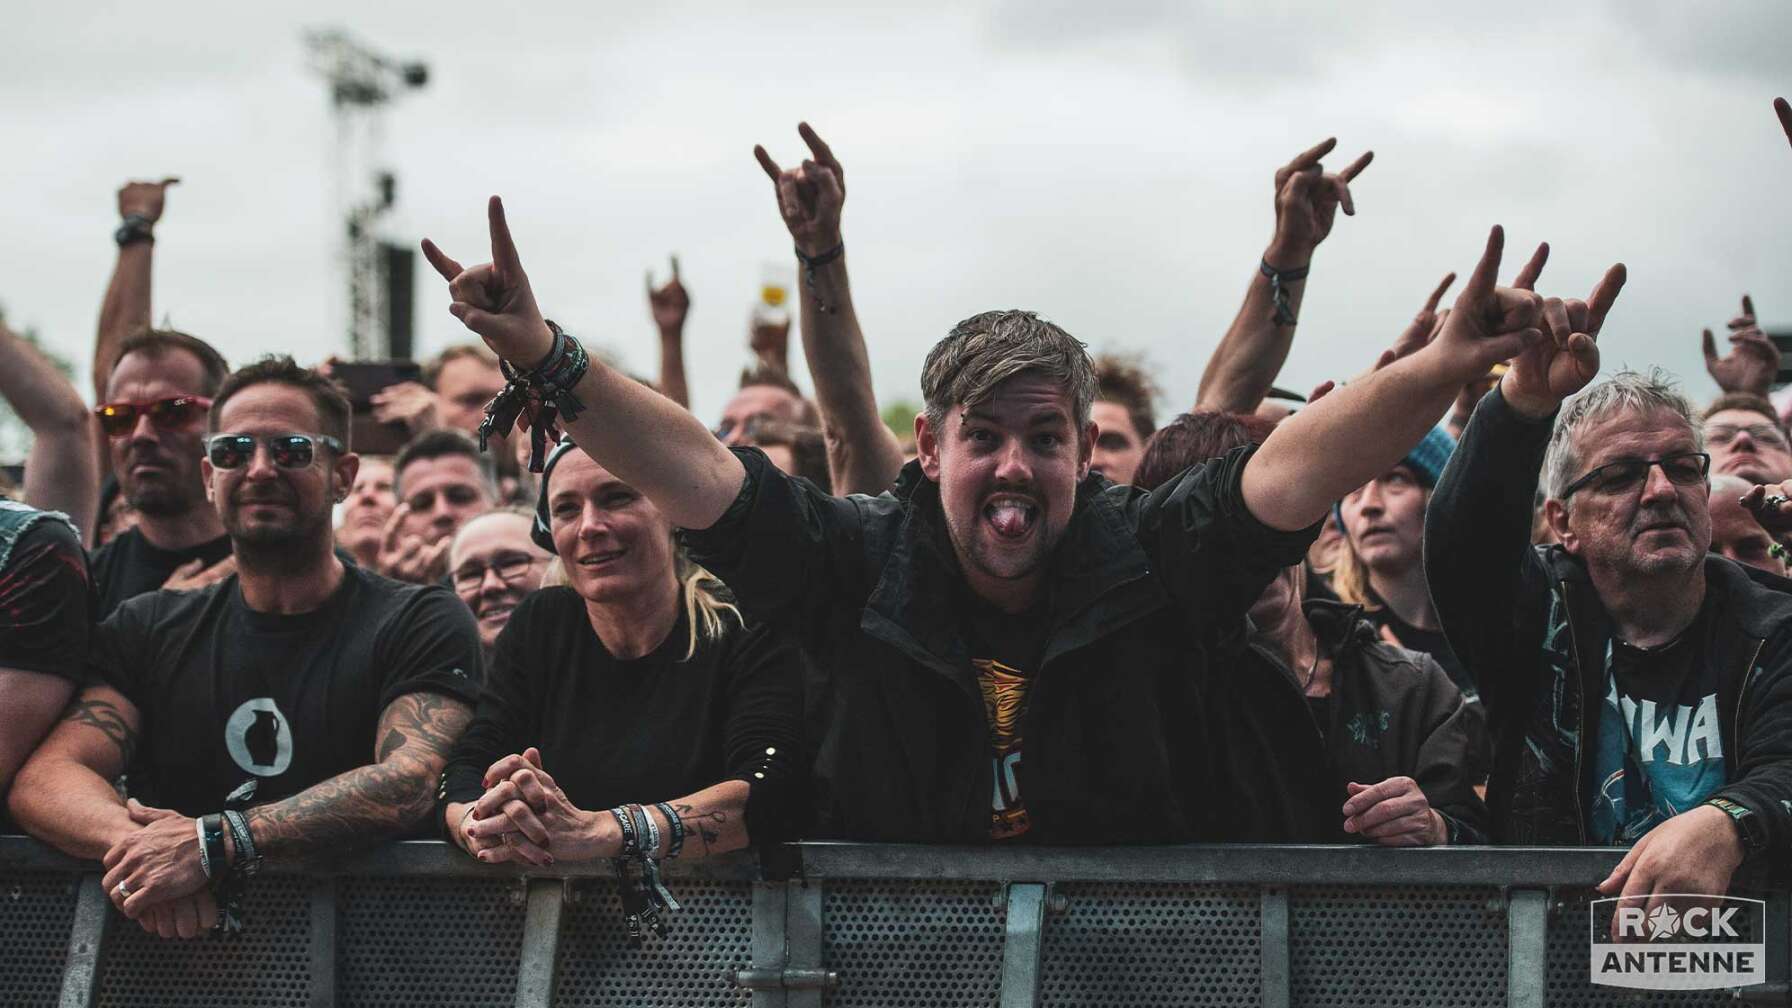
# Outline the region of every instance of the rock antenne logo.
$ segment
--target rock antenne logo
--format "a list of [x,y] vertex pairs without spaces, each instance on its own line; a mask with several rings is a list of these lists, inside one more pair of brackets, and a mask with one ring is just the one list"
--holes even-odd
[[1651,990],[1703,990],[1753,986],[1766,980],[1765,902],[1758,899],[1673,893],[1593,900],[1590,909],[1590,979],[1593,984]]

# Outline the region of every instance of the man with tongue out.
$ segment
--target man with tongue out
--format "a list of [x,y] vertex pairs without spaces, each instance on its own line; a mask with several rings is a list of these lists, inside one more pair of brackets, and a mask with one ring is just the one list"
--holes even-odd
[[[1094,376],[1082,343],[1026,311],[990,311],[962,321],[929,353],[921,380],[926,409],[915,421],[918,455],[887,493],[834,498],[779,472],[757,448],[724,446],[680,406],[593,358],[572,389],[582,408],[566,423],[574,440],[601,465],[648,496],[678,527],[691,556],[725,581],[748,616],[795,635],[818,672],[810,702],[816,820],[808,835],[880,841],[1122,843],[1227,839],[1230,811],[1205,797],[1218,760],[1201,722],[1212,669],[1243,644],[1247,609],[1281,568],[1299,561],[1334,500],[1396,464],[1448,408],[1462,385],[1541,338],[1538,296],[1493,285],[1504,237],[1496,227],[1446,326],[1429,346],[1333,393],[1281,424],[1267,442],[1194,467],[1151,493],[1090,477]],[[451,312],[515,367],[534,369],[557,345],[530,288],[499,200],[488,205],[494,262],[465,268],[430,243],[424,251],[449,284]],[[838,222],[841,177],[822,147],[814,160],[775,172],[783,214],[811,279],[800,285],[805,316],[840,310],[817,296],[836,290],[845,267]]]

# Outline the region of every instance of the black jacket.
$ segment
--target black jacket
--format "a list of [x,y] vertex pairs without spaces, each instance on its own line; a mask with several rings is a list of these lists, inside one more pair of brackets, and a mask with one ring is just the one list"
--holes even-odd
[[[1332,691],[1325,725],[1317,725],[1294,672],[1268,651],[1253,644],[1247,661],[1229,664],[1217,674],[1225,688],[1215,692],[1209,718],[1228,765],[1222,786],[1240,827],[1232,839],[1263,842],[1361,842],[1342,831],[1342,807],[1348,797],[1346,782],[1371,784],[1396,776],[1413,776],[1432,806],[1444,816],[1450,844],[1487,843],[1488,812],[1473,788],[1484,778],[1486,739],[1485,715],[1478,703],[1469,702],[1432,657],[1383,642],[1358,606],[1314,598],[1303,607],[1323,651],[1333,660]],[[1283,784],[1265,791],[1258,784],[1267,778]]]
[[[1587,816],[1595,789],[1590,754],[1605,690],[1604,654],[1611,637],[1610,621],[1584,566],[1558,546],[1539,548],[1529,545],[1533,497],[1553,421],[1530,421],[1511,411],[1496,388],[1480,402],[1433,495],[1426,516],[1425,557],[1431,591],[1446,633],[1478,684],[1496,749],[1488,797],[1498,842],[1541,845],[1587,843]],[[1764,843],[1743,868],[1792,863],[1792,603],[1792,583],[1712,555],[1705,560],[1710,612],[1701,654],[1719,685],[1720,728],[1728,780],[1714,795],[1747,809],[1754,820],[1748,831]]]
[[[1093,477],[1081,483],[1069,526],[1049,562],[1048,637],[1020,719],[1026,754],[1018,772],[1033,842],[1086,843],[1182,842],[1226,837],[1229,810],[1199,793],[1218,770],[1210,734],[1203,729],[1213,663],[1243,648],[1247,609],[1280,568],[1299,561],[1318,527],[1288,534],[1261,525],[1244,508],[1239,481],[1250,447],[1186,472],[1150,494]],[[813,835],[872,841],[983,843],[989,838],[992,759],[983,699],[959,627],[963,580],[944,530],[937,486],[910,464],[889,494],[835,498],[779,472],[755,449],[735,449],[748,474],[732,508],[710,529],[680,533],[692,556],[729,584],[749,617],[791,630],[827,682],[818,713],[817,820]]]

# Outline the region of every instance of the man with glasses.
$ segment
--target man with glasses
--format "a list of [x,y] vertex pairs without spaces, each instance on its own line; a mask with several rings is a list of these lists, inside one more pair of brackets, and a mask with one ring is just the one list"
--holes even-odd
[[[230,541],[216,511],[207,505],[200,467],[204,430],[212,399],[229,370],[222,356],[206,342],[179,331],[151,329],[124,340],[106,386],[104,399],[94,411],[108,445],[111,467],[127,500],[138,514],[138,524],[107,542],[93,557],[93,579],[98,596],[98,614],[102,619],[128,598],[164,587],[194,587],[229,573]],[[167,584],[176,573],[189,577],[206,572],[196,583]]]
[[488,657],[512,612],[525,595],[540,587],[550,556],[532,540],[533,514],[519,508],[507,508],[482,514],[464,523],[453,538],[449,553],[449,571],[454,590],[477,620],[482,647]]
[[[1690,406],[1663,375],[1621,372],[1575,396],[1598,371],[1598,323],[1584,303],[1549,300],[1545,310],[1555,338],[1521,356],[1479,404],[1434,494],[1427,516],[1426,555],[1432,592],[1447,636],[1478,682],[1496,745],[1488,796],[1497,841],[1522,844],[1607,844],[1631,849],[1600,888],[1606,894],[1723,893],[1734,879],[1755,884],[1792,860],[1792,599],[1786,582],[1713,554],[1707,479],[1712,465]],[[1532,547],[1529,534],[1540,471],[1544,517],[1560,545]]]
[[1775,484],[1792,477],[1792,444],[1768,400],[1752,393],[1727,393],[1718,397],[1705,411],[1703,429],[1705,446],[1712,458],[1713,473],[1738,476],[1756,485]]
[[[466,609],[444,588],[399,584],[344,562],[333,552],[331,510],[352,485],[359,459],[348,451],[349,404],[333,383],[285,358],[270,358],[234,373],[216,392],[202,469],[208,494],[235,550],[237,572],[199,591],[158,591],[128,601],[94,630],[87,688],[19,774],[10,807],[25,830],[77,857],[103,859],[107,893],[125,914],[164,937],[192,937],[218,919],[262,860],[289,865],[342,854],[353,847],[402,835],[430,812],[447,750],[470,719],[482,668],[476,629]],[[133,800],[123,803],[110,783],[124,773]]]

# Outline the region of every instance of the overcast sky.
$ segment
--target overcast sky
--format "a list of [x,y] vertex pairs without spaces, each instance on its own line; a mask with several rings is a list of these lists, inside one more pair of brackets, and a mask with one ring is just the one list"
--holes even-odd
[[[1358,371],[1389,343],[1443,272],[1471,268],[1490,223],[1508,228],[1508,278],[1538,239],[1556,249],[1540,290],[1581,297],[1614,259],[1628,264],[1631,279],[1602,337],[1606,365],[1661,363],[1707,395],[1697,333],[1728,320],[1748,290],[1770,326],[1792,326],[1792,159],[1769,102],[1791,91],[1792,5],[1781,0],[1695,5],[1665,2],[1496,4],[1469,13],[1426,2],[1367,5],[1153,2],[911,2],[857,11],[832,3],[529,4],[530,16],[488,5],[313,2],[302,5],[162,3],[36,5],[8,13],[11,42],[0,72],[4,140],[0,304],[84,367],[113,254],[114,190],[125,179],[180,175],[158,234],[154,315],[214,342],[236,363],[273,350],[313,360],[346,347],[333,199],[334,133],[323,82],[307,69],[302,28],[340,25],[384,52],[429,63],[431,83],[391,107],[384,152],[400,183],[390,236],[411,243],[426,233],[466,263],[487,259],[483,197],[500,192],[540,301],[550,315],[648,375],[657,364],[641,274],[676,250],[695,303],[687,338],[695,411],[714,421],[746,356],[743,330],[765,264],[787,262],[790,244],[750,148],[761,141],[782,161],[801,156],[794,125],[806,117],[832,143],[848,174],[845,239],[881,399],[915,398],[925,350],[958,319],[990,307],[1035,308],[1097,349],[1143,352],[1161,381],[1160,420],[1189,405],[1204,362],[1231,319],[1272,227],[1272,171],[1300,149],[1335,133],[1343,159],[1371,147],[1377,158],[1353,188],[1358,209],[1318,252],[1284,384],[1298,389]],[[419,351],[466,339],[435,276],[419,263]]]

